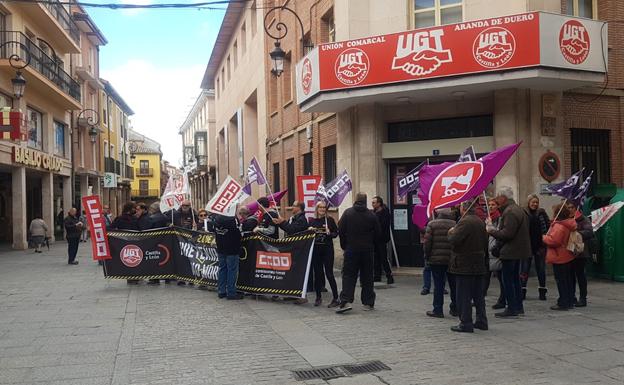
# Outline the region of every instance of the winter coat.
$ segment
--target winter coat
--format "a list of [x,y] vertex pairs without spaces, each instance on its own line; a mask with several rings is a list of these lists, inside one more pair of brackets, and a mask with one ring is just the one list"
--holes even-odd
[[534,210],[525,207],[525,212],[529,220],[529,230],[532,255],[537,255],[544,252],[545,246],[542,239],[543,235],[547,233],[550,226],[550,220],[545,210],[541,208]]
[[253,216],[249,216],[249,217],[242,221],[241,227],[243,234],[252,232],[258,225],[258,222],[257,218]]
[[581,212],[577,211],[575,219],[577,226],[577,230],[581,235],[583,239],[584,244],[584,248],[583,252],[575,256],[575,258],[591,258],[590,247],[591,243],[595,236],[592,225],[591,220],[582,214]]
[[74,216],[68,215],[64,220],[64,226],[66,233],[66,239],[72,239],[79,238],[81,235],[83,227],[78,225],[78,223],[81,223],[78,218]]
[[238,218],[219,215],[215,219],[215,229],[217,249],[217,253],[228,255],[239,255],[241,244],[241,235]]
[[346,209],[338,224],[338,232],[340,240],[340,245],[343,250],[356,251],[374,251],[374,241],[380,237],[381,231],[379,221],[373,212],[367,208],[365,202],[355,202],[353,207]]
[[162,213],[158,212],[153,214],[149,216],[151,229],[166,227],[168,227],[171,223],[170,217],[168,217]]
[[152,228],[152,222],[150,218],[150,214],[145,213],[138,218],[137,219],[137,225],[138,229],[142,231],[151,229]]
[[272,219],[279,217],[278,213],[273,209],[268,209],[268,212],[263,214],[258,226],[258,232],[268,237],[275,239],[279,239],[279,228],[273,223]]
[[453,219],[454,215],[450,209],[439,209],[437,218],[429,222],[425,230],[424,239],[424,255],[429,265],[448,265],[451,257],[451,252],[452,246],[448,238],[448,230],[456,225],[456,223]]
[[[332,217],[329,216],[321,218],[309,218],[309,226],[314,228],[317,232],[316,233],[314,249],[321,248],[333,248],[333,239],[338,236],[338,228],[335,221]],[[329,229],[329,235],[326,231],[326,222],[327,224],[327,229]]]
[[546,262],[552,264],[565,264],[572,261],[575,257],[573,253],[567,250],[567,246],[571,232],[576,230],[577,226],[576,221],[572,218],[561,221],[555,221],[546,235],[543,236],[543,240],[547,247]]
[[112,229],[121,230],[139,230],[137,219],[136,217],[127,214],[123,214],[117,217],[116,217],[111,226]]
[[36,237],[44,237],[47,235],[48,227],[44,220],[40,218],[36,218],[32,220],[30,224],[29,229],[31,236]]
[[286,236],[291,236],[295,234],[299,233],[308,229],[308,222],[303,211],[290,217],[288,221],[282,222],[279,226],[286,234]]
[[374,212],[378,220],[380,225],[381,235],[378,241],[385,244],[390,241],[391,221],[391,217],[389,209],[386,205],[382,205],[380,209]]
[[183,212],[181,208],[174,212],[174,225],[187,229],[192,229],[193,227],[194,218],[198,218],[197,214],[194,210],[190,209],[186,212]]
[[484,275],[488,270],[488,235],[486,231],[485,223],[475,214],[467,214],[460,220],[454,228],[449,231],[448,235],[448,239],[452,247],[452,253],[449,264],[448,271],[453,274],[464,275]]
[[492,232],[491,235],[498,240],[503,242],[500,252],[500,260],[520,260],[529,258],[531,255],[531,248],[529,232],[529,221],[526,214],[523,209],[518,206],[511,198],[506,205],[500,208],[502,214],[500,220],[499,229]]

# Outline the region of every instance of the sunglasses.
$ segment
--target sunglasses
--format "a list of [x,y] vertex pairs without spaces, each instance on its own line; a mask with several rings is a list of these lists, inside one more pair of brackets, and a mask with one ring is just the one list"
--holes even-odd
[[190,205],[180,205],[183,207],[190,207]]
[[199,214],[199,217],[205,217],[208,215],[204,214]]

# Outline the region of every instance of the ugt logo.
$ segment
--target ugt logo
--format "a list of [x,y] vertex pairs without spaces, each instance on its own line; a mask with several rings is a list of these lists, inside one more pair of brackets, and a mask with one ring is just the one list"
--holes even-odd
[[568,20],[561,28],[559,36],[559,43],[561,52],[564,58],[572,64],[577,65],[583,63],[588,57],[590,50],[590,38],[586,28],[579,20]]
[[513,34],[507,29],[499,27],[492,27],[483,31],[478,35],[473,44],[473,55],[476,61],[485,68],[498,68],[504,65],[511,60],[515,52],[516,44]]
[[308,57],[304,61],[302,66],[301,81],[302,88],[305,95],[309,94],[311,90],[313,73],[312,72],[312,66]]
[[128,267],[133,268],[139,265],[143,259],[143,252],[141,248],[133,244],[129,244],[122,248],[120,255],[121,262]]
[[364,81],[369,71],[370,67],[369,59],[366,53],[360,49],[356,48],[350,48],[343,51],[336,60],[335,67],[335,72],[336,76],[340,82],[348,86],[356,85]]
[[432,184],[429,194],[428,216],[432,217],[434,209],[458,201],[466,195],[482,175],[483,169],[482,163],[478,162],[463,162],[452,164],[442,171],[435,179]]
[[396,52],[391,69],[399,69],[413,76],[423,76],[431,74],[435,71],[444,63],[453,61],[451,51],[443,48],[442,41],[442,37],[445,32],[441,29],[417,32],[412,32],[400,35],[398,39]]

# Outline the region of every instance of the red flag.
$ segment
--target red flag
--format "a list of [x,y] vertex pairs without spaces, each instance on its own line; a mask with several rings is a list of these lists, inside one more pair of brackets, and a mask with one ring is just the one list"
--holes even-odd
[[101,260],[112,259],[109,246],[105,220],[99,196],[87,196],[82,198],[82,204],[85,210],[88,224],[92,241],[92,251],[94,260]]

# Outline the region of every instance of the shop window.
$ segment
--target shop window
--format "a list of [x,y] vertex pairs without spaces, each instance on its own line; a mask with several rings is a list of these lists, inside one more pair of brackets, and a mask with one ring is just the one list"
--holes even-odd
[[34,148],[41,150],[42,148],[43,117],[41,113],[30,108],[27,108],[28,120],[28,146]]
[[277,192],[280,191],[280,171],[279,162],[273,164],[273,174],[272,172],[273,180],[273,192]]
[[430,26],[450,24],[460,22],[463,20],[463,0],[410,0],[412,11],[414,16],[413,21],[413,25],[417,28],[432,27]]
[[324,174],[323,178],[325,183],[329,182],[335,179],[337,175],[337,161],[336,146],[332,145],[324,148],[323,150],[324,168]]
[[610,130],[605,130],[591,129],[573,128],[571,131],[571,148],[572,172],[576,172],[585,166],[586,174],[592,170],[595,172],[592,178],[592,186],[604,183],[611,183],[611,176],[610,172],[611,168],[610,159]]
[[[65,157],[65,138],[66,126],[60,122],[54,121],[54,154]],[[84,162],[82,158],[81,157],[81,162]],[[82,150],[82,145],[81,148]]]
[[570,15],[588,18],[593,19],[597,19],[597,0],[567,0],[566,3],[567,7],[565,12]]
[[288,206],[292,206],[295,200],[295,166],[294,157],[286,160],[287,166],[287,178],[288,200]]
[[312,152],[309,152],[303,155],[303,174],[306,175],[312,175],[313,171],[313,159]]
[[420,141],[431,140],[448,139],[478,137],[493,136],[493,119],[491,115],[480,116],[442,119],[392,123],[388,124],[388,142],[395,142]]

